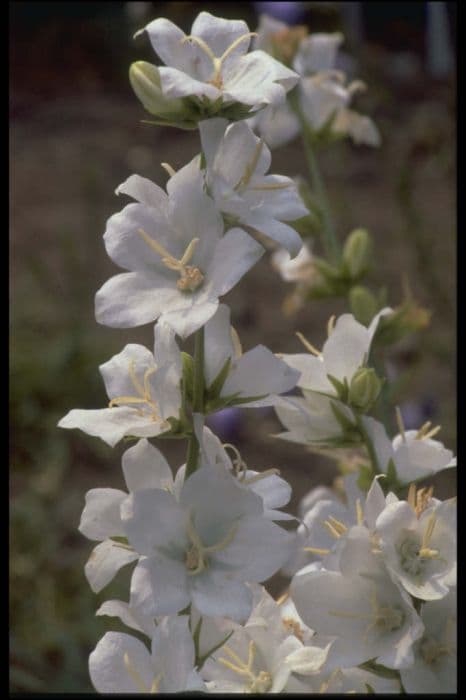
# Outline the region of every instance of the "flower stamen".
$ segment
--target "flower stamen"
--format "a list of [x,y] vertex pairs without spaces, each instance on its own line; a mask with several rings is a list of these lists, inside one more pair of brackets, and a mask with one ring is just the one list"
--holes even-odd
[[305,337],[301,332],[296,332],[296,335],[301,342],[308,351],[312,354],[317,357],[322,357],[322,353],[313,346]]
[[123,659],[124,665],[126,670],[137,687],[141,693],[147,693],[148,691],[139,673],[135,667],[130,659],[129,655],[125,652]]
[[232,526],[225,537],[214,545],[204,546],[199,536],[194,527],[191,516],[188,518],[187,533],[189,539],[192,543],[186,554],[185,564],[188,570],[188,575],[197,575],[206,569],[208,564],[206,555],[223,550],[231,543],[235,536],[238,528],[236,524]]
[[180,259],[176,258],[167,251],[165,247],[146,233],[142,228],[138,228],[137,232],[147,244],[151,248],[160,256],[164,266],[171,270],[179,273],[180,277],[177,282],[177,288],[181,291],[193,292],[201,286],[204,280],[204,276],[200,269],[194,266],[188,265],[194,255],[196,247],[199,242],[200,238],[193,238]]

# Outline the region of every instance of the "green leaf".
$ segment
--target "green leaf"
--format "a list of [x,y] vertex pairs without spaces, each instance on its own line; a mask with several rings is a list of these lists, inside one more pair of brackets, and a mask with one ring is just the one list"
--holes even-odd
[[342,382],[332,375],[328,374],[327,373],[327,377],[334,387],[338,395],[338,397],[342,402],[346,402],[348,395],[348,387],[346,379]]
[[355,430],[355,425],[338,407],[334,402],[330,402],[330,407],[336,419],[341,427],[343,432],[345,433],[349,431],[352,432]]
[[182,377],[183,389],[187,400],[192,403],[193,397],[194,368],[193,358],[185,352],[181,352],[182,365],[183,371]]
[[373,476],[373,471],[371,466],[365,465],[360,465],[360,473],[357,481],[357,485],[362,491],[367,492],[372,484]]

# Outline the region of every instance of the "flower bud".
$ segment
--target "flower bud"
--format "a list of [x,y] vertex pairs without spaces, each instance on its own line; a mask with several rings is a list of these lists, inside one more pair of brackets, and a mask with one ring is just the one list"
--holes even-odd
[[379,305],[376,298],[372,292],[366,287],[357,285],[350,289],[349,296],[350,309],[357,321],[366,326],[368,326],[372,319],[378,311]]
[[348,403],[360,411],[365,412],[369,411],[375,402],[380,392],[382,384],[373,368],[360,367],[353,376],[349,390]]
[[368,231],[364,229],[356,229],[350,234],[346,240],[343,251],[343,261],[351,279],[357,279],[367,270],[369,263],[369,258],[371,250],[371,241]]
[[130,83],[133,89],[147,111],[154,115],[169,118],[174,118],[185,119],[190,116],[182,99],[178,98],[168,98],[163,95],[161,88],[160,74],[156,66],[143,61],[138,61],[130,65],[129,74]]

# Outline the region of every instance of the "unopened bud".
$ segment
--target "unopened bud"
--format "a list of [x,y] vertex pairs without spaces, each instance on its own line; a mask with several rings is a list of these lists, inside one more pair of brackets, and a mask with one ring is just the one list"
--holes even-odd
[[157,67],[149,63],[142,61],[138,61],[130,65],[129,77],[132,88],[147,111],[156,116],[170,118],[177,118],[184,119],[188,117],[186,107],[182,99],[178,98],[168,98],[162,94],[160,75]]
[[356,320],[367,327],[376,314],[379,308],[379,305],[376,298],[372,292],[366,287],[357,285],[352,287],[349,293],[349,297],[350,309]]
[[375,402],[380,392],[382,384],[375,371],[371,368],[360,367],[353,376],[349,390],[348,400],[349,404],[353,406],[361,412],[365,412],[369,411]]
[[371,241],[368,231],[364,229],[355,229],[348,237],[344,245],[343,254],[343,261],[351,279],[358,279],[367,269],[369,265],[369,258],[371,250]]

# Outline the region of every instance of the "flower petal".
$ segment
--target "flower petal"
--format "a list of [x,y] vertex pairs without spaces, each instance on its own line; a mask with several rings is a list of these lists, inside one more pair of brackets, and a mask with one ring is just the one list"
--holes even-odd
[[137,442],[134,446],[125,451],[122,457],[122,466],[126,483],[129,491],[133,492],[144,489],[164,489],[173,485],[173,476],[169,465],[162,453],[147,440],[143,439]]
[[264,346],[259,345],[244,354],[235,361],[222,389],[221,396],[227,396],[237,393],[241,396],[258,396],[283,393],[293,388],[299,377],[299,373],[277,357]]
[[[94,686],[99,693],[149,693],[154,677],[150,655],[144,644],[137,639],[127,634],[115,632],[107,632],[99,642],[89,658],[89,670],[91,679]],[[128,659],[132,667],[140,679],[140,683],[136,683],[133,675],[127,669],[127,664],[124,659]]]
[[220,304],[215,314],[211,318],[205,326],[204,334],[204,368],[206,385],[210,386],[224,365],[228,358],[233,358],[235,353],[232,339],[230,321],[230,310],[226,305]]
[[120,517],[120,505],[127,496],[126,493],[120,490],[109,488],[96,488],[87,492],[85,506],[81,516],[79,531],[85,536],[90,539],[99,541],[110,537],[126,535]]
[[106,539],[94,548],[85,566],[85,574],[91,588],[94,593],[100,592],[114,577],[117,572],[124,566],[138,559],[139,557],[138,553],[123,547],[110,539]]
[[153,421],[149,417],[140,416],[135,409],[123,406],[119,407],[92,410],[78,409],[73,409],[59,422],[58,427],[71,429],[77,428],[90,435],[99,437],[113,448],[125,435],[132,435],[138,437],[153,437],[164,431],[166,427]]
[[207,272],[211,285],[211,296],[224,296],[262,256],[265,252],[263,247],[255,241],[243,230],[239,228],[231,228],[219,241],[216,247]]

